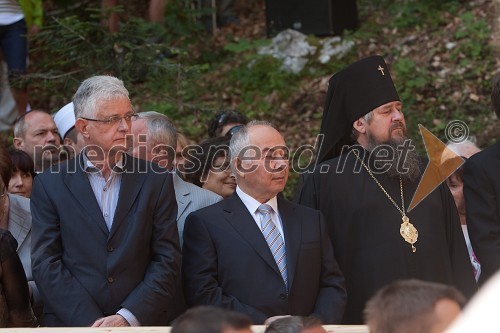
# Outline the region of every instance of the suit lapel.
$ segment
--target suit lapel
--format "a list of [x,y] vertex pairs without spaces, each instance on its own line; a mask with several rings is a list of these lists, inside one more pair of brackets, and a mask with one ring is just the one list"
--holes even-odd
[[27,235],[31,228],[31,215],[29,211],[24,209],[20,206],[20,202],[17,201],[13,196],[9,194],[10,203],[9,214],[9,220],[8,229],[11,233],[16,239],[18,243],[18,249],[20,248],[24,241]]
[[287,266],[287,270],[289,285],[289,290],[292,286],[298,259],[301,241],[302,229],[301,231],[302,225],[299,215],[298,217],[295,212],[295,207],[285,200],[278,196],[278,208],[281,221],[283,226],[286,250]]
[[146,173],[140,172],[135,172],[142,169],[137,165],[135,165],[140,161],[124,153],[124,171],[122,175],[120,190],[116,209],[110,233],[110,239],[125,219],[138,195],[142,186]]
[[177,218],[179,218],[186,209],[190,203],[191,201],[191,194],[187,186],[184,185],[184,183],[178,175],[174,172],[172,175],[173,177],[173,181],[176,198],[178,209]]
[[84,211],[94,220],[102,231],[108,234],[109,232],[100,208],[87,176],[84,170],[85,167],[82,154],[80,154],[78,158],[79,163],[76,168],[74,173],[69,172],[65,174],[64,179],[65,184],[81,206]]
[[226,219],[241,236],[258,254],[268,265],[274,269],[277,274],[281,275],[267,243],[265,240],[261,231],[256,224],[253,218],[246,207],[235,192],[233,195],[224,201],[226,203],[224,210],[227,214]]

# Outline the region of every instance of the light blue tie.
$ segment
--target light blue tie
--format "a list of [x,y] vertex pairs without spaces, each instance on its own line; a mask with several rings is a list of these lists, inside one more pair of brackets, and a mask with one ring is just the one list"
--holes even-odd
[[261,230],[270,249],[272,253],[281,274],[286,286],[288,287],[287,274],[286,254],[284,241],[282,236],[271,217],[272,207],[266,204],[261,204],[257,210],[260,215],[261,221]]

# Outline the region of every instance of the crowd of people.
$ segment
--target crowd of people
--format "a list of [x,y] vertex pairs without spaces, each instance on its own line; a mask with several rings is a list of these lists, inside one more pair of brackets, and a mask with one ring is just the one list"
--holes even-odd
[[[425,160],[416,153],[414,143],[407,135],[403,105],[394,86],[387,64],[381,56],[372,56],[356,62],[331,76],[320,133],[323,137],[314,167],[303,174],[294,202],[285,199],[282,193],[289,177],[289,153],[285,138],[274,125],[227,109],[216,114],[208,126],[207,140],[195,145],[186,141],[166,115],[154,111],[135,113],[123,82],[112,76],[93,76],[82,82],[71,101],[53,116],[39,109],[21,115],[14,125],[13,146],[0,148],[0,260],[0,326],[138,326],[173,325],[173,332],[250,332],[250,324],[267,324],[267,332],[324,332],[321,324],[367,324],[370,332],[442,332],[481,285],[500,268],[500,184],[500,142],[482,151],[469,141],[448,147],[468,161],[412,210],[406,209],[425,170]],[[494,78],[492,96],[494,110],[500,117],[500,79]]]

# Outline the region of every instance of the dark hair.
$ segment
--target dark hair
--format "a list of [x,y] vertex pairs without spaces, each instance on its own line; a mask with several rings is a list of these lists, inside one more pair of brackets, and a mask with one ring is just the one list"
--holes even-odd
[[500,73],[498,73],[493,77],[492,84],[491,100],[492,102],[493,108],[499,119],[500,117]]
[[463,295],[453,287],[437,283],[422,281],[413,279],[394,282],[382,288],[368,301],[364,310],[365,317],[365,321],[368,326],[370,333],[394,333],[429,332],[436,319],[434,315],[434,306],[439,300],[446,299],[456,302],[461,308],[465,303],[465,299]]
[[[186,159],[188,168],[185,173],[187,180],[200,187],[202,187],[202,180],[206,178],[213,165],[215,160],[220,157],[227,157],[229,160],[229,140],[225,137],[218,137],[214,138],[208,139],[198,145]],[[184,149],[192,148],[194,146],[188,146]]]
[[6,187],[10,184],[9,183],[12,173],[12,162],[7,150],[4,146],[0,145],[0,175]]
[[236,330],[249,329],[252,323],[250,318],[243,314],[211,306],[200,306],[188,310],[182,315],[174,321],[171,333],[222,333],[227,328],[232,328]]
[[323,325],[320,319],[315,317],[308,317],[292,316],[278,319],[274,321],[266,328],[265,333],[299,333],[305,330]]
[[25,152],[21,150],[15,149],[11,149],[9,153],[12,163],[12,172],[16,172],[19,171],[23,173],[27,173],[31,174],[32,178],[34,178],[36,174],[34,168],[34,163],[31,157]]
[[214,137],[219,136],[217,131],[227,124],[235,123],[236,124],[247,124],[248,120],[246,116],[234,110],[225,110],[217,113],[210,121],[208,125],[208,134],[210,138]]

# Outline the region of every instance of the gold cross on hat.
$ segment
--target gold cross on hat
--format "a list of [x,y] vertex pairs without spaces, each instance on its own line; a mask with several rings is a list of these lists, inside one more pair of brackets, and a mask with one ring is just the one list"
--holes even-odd
[[382,68],[379,64],[378,71],[380,71],[382,74],[383,75],[385,76],[384,72],[384,68]]

